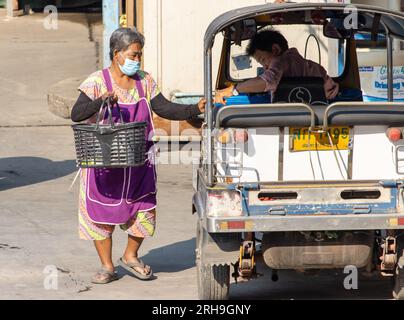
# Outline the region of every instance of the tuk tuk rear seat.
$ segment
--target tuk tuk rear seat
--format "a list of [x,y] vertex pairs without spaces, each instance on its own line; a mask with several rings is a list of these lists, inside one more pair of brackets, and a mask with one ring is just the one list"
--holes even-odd
[[280,127],[310,127],[312,124],[312,116],[314,116],[314,126],[320,126],[324,125],[326,109],[329,108],[327,116],[327,125],[344,126],[379,126],[383,125],[390,126],[404,126],[404,104],[400,103],[374,103],[352,102],[336,102],[327,107],[322,105],[318,106],[308,106],[301,103],[292,103],[228,106],[218,109],[214,119],[216,119],[215,126],[218,128],[245,128]]

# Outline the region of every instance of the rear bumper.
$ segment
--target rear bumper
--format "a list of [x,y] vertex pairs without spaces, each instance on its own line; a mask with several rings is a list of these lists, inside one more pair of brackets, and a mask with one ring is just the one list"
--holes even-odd
[[206,228],[209,233],[242,232],[268,232],[291,231],[315,231],[338,230],[373,230],[396,229],[404,229],[404,213],[387,214],[358,214],[336,215],[296,215],[274,216],[263,215],[244,217],[206,217]]

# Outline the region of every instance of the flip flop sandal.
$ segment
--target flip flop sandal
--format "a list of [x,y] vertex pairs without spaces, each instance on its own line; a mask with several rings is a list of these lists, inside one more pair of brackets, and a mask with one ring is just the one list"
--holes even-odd
[[102,268],[92,277],[91,282],[95,284],[105,284],[118,280],[118,276],[117,273],[113,272],[110,271]]
[[139,262],[129,262],[125,263],[122,258],[120,258],[117,263],[123,268],[137,278],[141,280],[148,280],[152,278],[153,274],[152,270],[150,268],[150,272],[147,274],[143,274],[134,269],[135,267],[144,269],[145,268],[145,264],[142,260],[138,258]]

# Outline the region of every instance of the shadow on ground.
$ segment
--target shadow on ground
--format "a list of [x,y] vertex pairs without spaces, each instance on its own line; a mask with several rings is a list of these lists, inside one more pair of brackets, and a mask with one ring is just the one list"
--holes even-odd
[[344,279],[348,276],[341,271],[331,270],[322,270],[317,274],[311,275],[307,275],[291,270],[283,270],[279,271],[279,279],[276,283],[271,280],[271,270],[261,265],[258,272],[263,272],[264,276],[255,280],[238,284],[232,283],[230,290],[230,299],[239,300],[249,299],[264,300],[349,300],[377,299],[380,300],[392,299],[392,286],[389,278],[378,276],[367,277],[359,275],[356,289],[344,289]]
[[49,159],[36,157],[11,157],[9,158],[4,158],[0,159],[0,191],[2,191],[10,189],[34,184],[59,178],[68,175],[76,170],[76,164],[75,160],[53,161]]
[[[163,273],[171,273],[183,271],[195,267],[195,238],[191,238],[191,239],[178,242],[161,247],[150,250],[147,254],[141,257],[145,264],[150,265],[154,274]],[[128,274],[126,270],[118,266],[117,271],[119,275]]]

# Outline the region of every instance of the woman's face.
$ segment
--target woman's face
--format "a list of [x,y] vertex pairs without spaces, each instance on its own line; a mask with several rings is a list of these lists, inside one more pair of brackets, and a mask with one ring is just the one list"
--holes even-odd
[[272,52],[265,51],[257,49],[254,54],[253,56],[256,61],[263,66],[264,69],[267,70],[272,62],[273,58],[279,56],[281,53],[281,49],[279,45],[275,44],[272,47]]
[[131,60],[141,62],[142,56],[142,48],[141,44],[137,43],[133,43],[125,50],[118,52],[115,53],[115,57],[117,61],[121,66],[125,63],[125,59],[127,58]]

